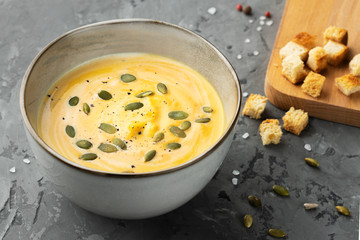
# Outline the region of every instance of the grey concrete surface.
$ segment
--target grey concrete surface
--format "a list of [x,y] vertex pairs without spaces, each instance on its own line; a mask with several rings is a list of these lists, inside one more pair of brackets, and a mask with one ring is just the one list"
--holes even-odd
[[[264,77],[284,5],[286,0],[244,0],[239,2],[232,0],[206,0],[201,1],[181,0],[133,0],[129,1],[113,0],[0,0],[0,239],[10,240],[25,239],[55,239],[98,240],[111,239],[273,239],[267,233],[267,228],[281,228],[288,234],[287,239],[357,239],[360,190],[360,155],[359,128],[352,127],[311,118],[308,126],[299,137],[285,132],[280,145],[263,147],[257,130],[261,121],[241,117],[231,149],[217,175],[196,197],[183,206],[165,215],[146,220],[128,221],[104,218],[81,209],[54,190],[53,186],[38,171],[36,160],[27,143],[19,109],[19,90],[22,78],[30,62],[45,45],[58,36],[69,30],[87,24],[110,19],[139,17],[162,20],[188,28],[206,38],[222,51],[234,66],[240,78],[243,92],[263,94]],[[283,198],[275,195],[270,188],[274,184],[282,184],[290,190],[290,198]],[[268,103],[263,118],[281,118],[285,113]],[[260,16],[267,10],[271,11],[273,26],[263,25],[261,31],[257,31]],[[246,197],[253,193],[263,200],[263,209],[255,209],[248,204]],[[254,15],[246,16],[234,7],[239,3],[252,5]],[[309,168],[303,161],[304,156],[316,158],[320,163],[320,169]],[[242,216],[248,213],[254,216],[254,225],[249,229],[245,229],[242,223]],[[346,217],[338,214],[334,206],[343,204],[350,209],[352,216]],[[316,202],[320,204],[317,210],[304,211],[303,202]],[[206,11],[212,6],[218,10],[213,16]],[[306,142],[312,146],[312,151],[308,152],[303,147]],[[240,183],[235,187],[231,182],[235,176]],[[251,135],[246,140],[241,137],[246,131]],[[231,175],[234,169],[241,171],[239,176]],[[30,164],[25,163],[23,159],[30,159]],[[242,59],[237,58],[238,54],[242,54]],[[248,37],[250,42],[244,43]],[[15,166],[15,172],[10,171]]]

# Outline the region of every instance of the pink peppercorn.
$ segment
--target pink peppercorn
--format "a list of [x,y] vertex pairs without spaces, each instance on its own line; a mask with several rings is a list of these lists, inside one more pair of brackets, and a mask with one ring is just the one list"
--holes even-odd
[[271,13],[268,11],[266,11],[265,14],[266,17],[269,18],[271,17]]
[[238,11],[242,11],[242,5],[241,4],[237,4],[236,8]]

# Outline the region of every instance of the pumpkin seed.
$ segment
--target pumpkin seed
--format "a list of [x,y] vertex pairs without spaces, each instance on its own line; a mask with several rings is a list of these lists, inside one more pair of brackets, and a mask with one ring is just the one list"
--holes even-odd
[[99,129],[100,129],[105,132],[110,134],[114,134],[117,130],[114,126],[106,123],[101,123],[99,127]]
[[159,132],[155,134],[154,137],[154,142],[158,142],[164,139],[164,133],[160,132]]
[[318,204],[314,203],[304,203],[304,208],[305,210],[309,210],[314,209],[318,207]]
[[107,153],[117,152],[117,148],[114,145],[105,143],[101,143],[98,148],[100,150]]
[[90,112],[90,106],[86,103],[84,103],[83,106],[83,112],[88,115]]
[[203,112],[208,113],[212,113],[213,111],[213,109],[211,107],[205,106],[203,107],[202,108]]
[[97,158],[97,155],[94,153],[86,153],[82,155],[79,157],[79,159],[89,161],[89,160],[93,160]]
[[123,150],[126,150],[127,148],[127,146],[125,142],[118,138],[114,138],[113,140],[113,144],[114,144],[119,147]]
[[277,238],[282,238],[286,236],[285,232],[283,230],[279,229],[269,229],[268,231],[269,235]]
[[98,94],[99,97],[104,100],[110,100],[112,97],[112,95],[108,92],[104,90],[101,90]]
[[151,161],[155,156],[156,154],[156,150],[152,150],[148,152],[147,152],[144,157],[145,162]]
[[138,98],[143,98],[147,96],[149,96],[153,94],[153,91],[147,91],[140,93],[137,95],[135,96]]
[[179,128],[175,126],[171,126],[169,129],[172,134],[176,136],[181,138],[185,138],[186,137],[186,133],[182,130]]
[[166,145],[167,150],[168,149],[175,150],[180,148],[181,146],[181,144],[179,143],[170,143]]
[[350,216],[351,215],[349,209],[347,207],[341,206],[336,206],[337,211],[342,214],[346,216]]
[[181,123],[179,127],[180,127],[180,129],[184,131],[190,128],[191,126],[191,122],[189,121],[185,121]]
[[70,106],[76,106],[77,105],[79,101],[79,97],[75,96],[71,98],[70,98],[68,102]]
[[289,196],[289,193],[287,189],[279,185],[273,185],[273,191],[279,195],[284,196]]
[[304,159],[307,164],[313,167],[319,167],[319,164],[315,159],[311,158],[306,158]]
[[175,120],[183,120],[187,118],[188,117],[188,113],[181,111],[172,111],[168,113],[168,117]]
[[144,106],[143,103],[139,102],[136,102],[128,104],[125,106],[125,111],[129,110],[133,110],[131,111],[136,110],[142,108]]
[[209,118],[198,118],[200,119],[196,119],[195,122],[198,123],[206,123],[211,121],[211,119]]
[[253,195],[249,195],[248,198],[249,204],[255,207],[261,208],[262,207],[262,203],[260,199]]
[[69,137],[74,138],[76,133],[74,127],[69,125],[67,125],[65,129],[66,133]]
[[122,81],[126,83],[128,83],[132,82],[136,80],[136,77],[134,75],[130,74],[122,74],[120,78],[121,80]]
[[252,216],[250,214],[246,214],[243,219],[244,226],[247,228],[250,228],[252,226],[253,220]]
[[92,143],[90,141],[86,140],[80,140],[76,142],[76,145],[80,148],[84,149],[88,149],[92,147]]
[[165,94],[169,91],[168,90],[166,85],[162,83],[158,83],[157,86],[158,91],[163,94]]

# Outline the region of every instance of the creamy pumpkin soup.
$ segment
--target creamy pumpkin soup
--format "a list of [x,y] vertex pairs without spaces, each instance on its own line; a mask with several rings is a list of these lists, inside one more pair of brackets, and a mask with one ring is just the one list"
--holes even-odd
[[39,112],[38,123],[40,137],[52,148],[60,154],[74,162],[87,167],[100,170],[115,172],[147,172],[170,168],[183,163],[201,154],[216,142],[224,132],[224,112],[221,100],[213,86],[201,75],[189,67],[174,60],[156,55],[134,53],[107,56],[84,63],[62,76],[48,92]]

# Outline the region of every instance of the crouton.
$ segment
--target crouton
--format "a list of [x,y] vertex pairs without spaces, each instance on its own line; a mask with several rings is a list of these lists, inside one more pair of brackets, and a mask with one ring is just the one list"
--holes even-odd
[[332,65],[335,66],[339,65],[341,61],[345,58],[348,48],[348,47],[340,43],[331,40],[330,39],[324,47],[325,50],[327,55],[327,62]]
[[266,106],[267,98],[258,94],[250,94],[250,95],[247,100],[243,109],[242,115],[245,115],[251,117],[249,118],[259,119],[264,110]]
[[300,57],[296,55],[290,55],[283,59],[282,64],[282,73],[288,80],[294,84],[301,82],[305,77],[307,75],[307,71],[304,68],[304,64]]
[[280,58],[283,59],[291,55],[295,55],[299,56],[304,62],[307,59],[308,55],[309,49],[299,44],[292,41],[289,41],[285,46],[280,49]]
[[300,32],[302,33],[297,34],[293,40],[292,41],[303,46],[308,49],[315,47],[315,36],[313,36],[305,32]]
[[360,91],[360,80],[356,77],[351,74],[350,74],[339,77],[335,79],[335,84],[341,92],[348,96],[356,92]]
[[346,29],[338,27],[333,26],[329,26],[324,32],[323,36],[324,38],[324,44],[325,44],[330,40],[347,45],[348,35],[348,33]]
[[309,56],[307,62],[307,66],[315,72],[319,72],[326,68],[327,66],[327,55],[325,50],[321,47],[315,47],[309,51]]
[[352,75],[356,76],[360,76],[360,54],[358,54],[354,56],[352,60],[351,60],[349,64],[350,72]]
[[300,109],[294,110],[296,109],[292,106],[289,110],[282,118],[284,123],[283,126],[285,130],[292,133],[296,135],[300,135],[300,134],[307,125],[308,123],[308,113]]
[[301,87],[303,92],[315,98],[319,97],[324,83],[326,78],[320,74],[316,73],[315,73],[311,71],[307,76],[304,81]]
[[282,132],[281,128],[277,119],[266,119],[260,124],[259,129],[263,145],[267,145],[272,143],[274,144],[278,144],[280,141],[283,133]]

